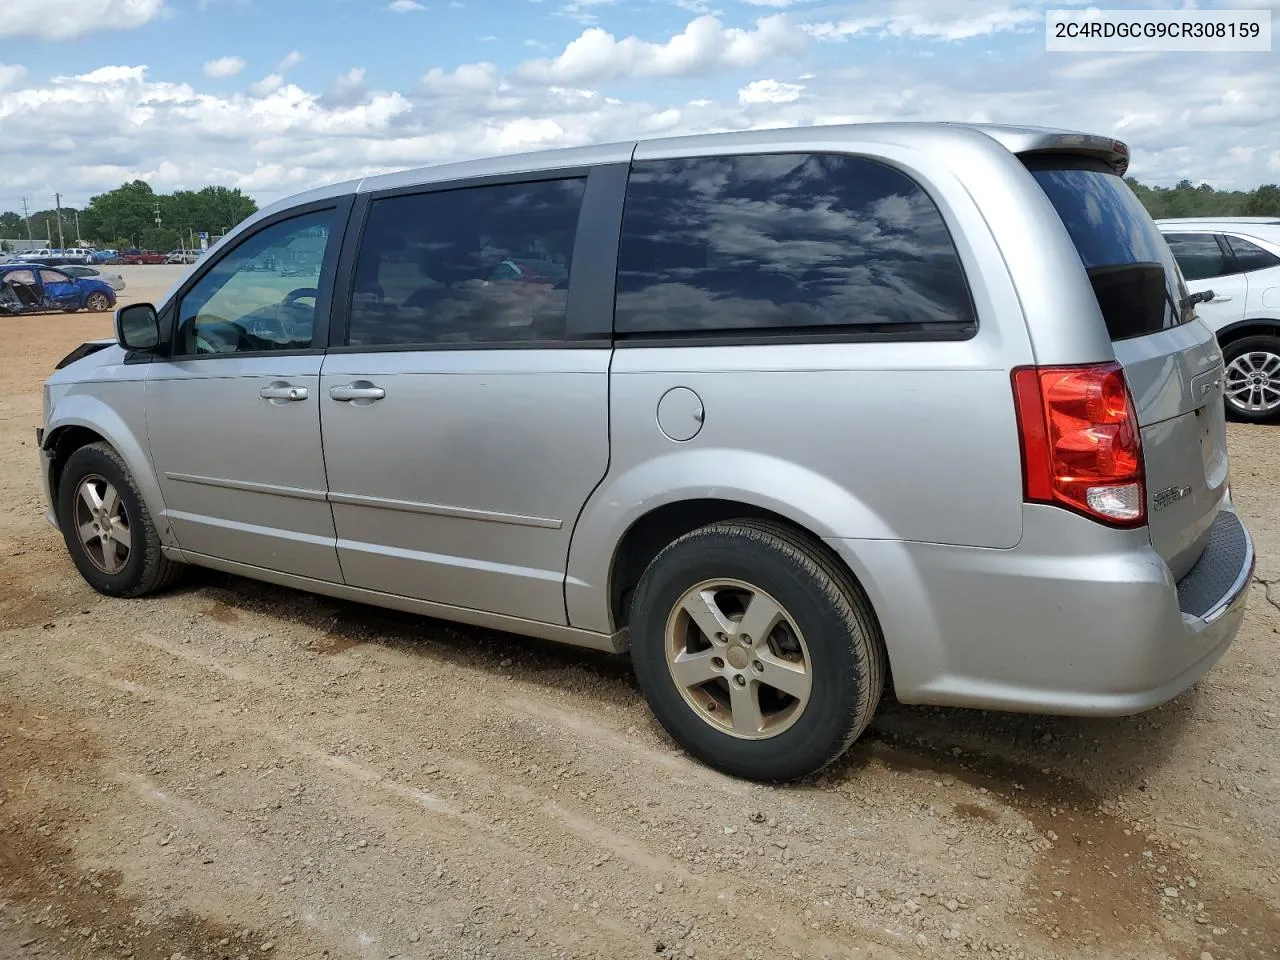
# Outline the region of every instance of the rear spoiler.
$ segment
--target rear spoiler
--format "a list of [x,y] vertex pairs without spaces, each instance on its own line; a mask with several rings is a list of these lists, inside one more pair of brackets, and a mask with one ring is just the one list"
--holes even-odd
[[1102,161],[1122,177],[1129,166],[1130,153],[1128,145],[1116,139],[1090,134],[1019,127],[1003,127],[998,125],[976,124],[975,128],[996,140],[1013,153],[1021,157],[1039,154],[1065,154],[1091,158]]

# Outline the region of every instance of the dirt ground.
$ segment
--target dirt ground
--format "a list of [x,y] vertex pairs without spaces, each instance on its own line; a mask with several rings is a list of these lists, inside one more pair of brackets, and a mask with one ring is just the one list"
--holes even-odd
[[[651,719],[624,660],[315,597],[216,574],[198,574],[168,595],[134,602],[98,597],[76,575],[58,535],[44,523],[33,431],[41,416],[40,381],[81,340],[110,334],[108,315],[0,319],[0,711],[0,960],[16,958],[726,958],[1100,957],[1118,960],[1280,957],[1280,758],[1277,753],[1280,611],[1268,601],[1266,581],[1280,581],[1280,428],[1230,428],[1236,501],[1255,535],[1261,561],[1243,634],[1221,664],[1182,698],[1140,717],[1111,720],[1043,718],[885,705],[872,730],[818,781],[777,789],[727,779],[684,757]],[[177,271],[129,269],[130,295],[157,296]]]

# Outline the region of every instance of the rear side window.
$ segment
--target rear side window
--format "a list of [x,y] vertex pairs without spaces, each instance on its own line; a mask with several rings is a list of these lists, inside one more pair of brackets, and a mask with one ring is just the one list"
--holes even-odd
[[619,253],[615,329],[619,334],[810,333],[818,329],[913,331],[943,336],[969,333],[976,321],[960,259],[936,205],[915,181],[885,164],[861,158],[822,154],[783,154],[640,161],[633,165],[628,187]]
[[1213,278],[1233,272],[1233,266],[1215,234],[1166,234],[1166,240],[1185,278],[1192,281]]
[[1184,307],[1185,296],[1170,247],[1142,205],[1120,176],[1100,161],[1077,158],[1031,158],[1026,164],[1055,208],[1072,239],[1090,279],[1112,341],[1151,334],[1189,320],[1192,313]]
[[1249,272],[1272,267],[1280,265],[1280,258],[1250,241],[1235,237],[1227,236],[1225,238],[1235,258],[1237,265],[1236,269],[1240,272]]
[[577,178],[465,188],[383,198],[372,203],[356,263],[348,343],[361,346],[472,343],[550,342],[564,339],[571,260],[585,180]]

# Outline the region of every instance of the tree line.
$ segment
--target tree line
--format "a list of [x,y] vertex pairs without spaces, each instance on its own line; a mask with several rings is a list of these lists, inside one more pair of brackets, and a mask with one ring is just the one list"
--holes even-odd
[[70,206],[33,212],[28,220],[15,211],[0,212],[0,238],[45,240],[55,247],[59,246],[59,218],[61,223],[61,246],[76,246],[78,241],[103,249],[135,248],[165,250],[192,246],[192,236],[204,232],[216,237],[223,234],[258,209],[255,201],[240,190],[211,185],[198,191],[181,190],[170,194],[156,194],[144,180],[134,180],[114,190],[92,197],[86,207],[78,209]]
[[1206,184],[1195,185],[1189,180],[1181,180],[1173,187],[1148,187],[1129,177],[1128,183],[1153,218],[1243,216],[1280,216],[1280,185],[1267,184],[1250,191],[1233,191],[1217,190]]
[[[212,236],[220,235],[257,210],[257,203],[238,189],[210,185],[198,191],[177,191],[171,194],[158,194],[141,179],[91,198],[85,209],[61,208],[62,246],[74,246],[79,240],[99,248],[123,249],[133,247],[162,250],[188,246],[193,233],[207,232]],[[1216,190],[1207,184],[1194,185],[1190,180],[1181,180],[1173,187],[1150,187],[1130,177],[1127,182],[1153,218],[1205,216],[1280,216],[1280,186],[1269,184],[1247,191]],[[30,236],[37,240],[50,240],[53,247],[59,245],[58,211],[46,208],[30,215]],[[21,239],[28,237],[28,221],[15,211],[0,212],[0,238]]]

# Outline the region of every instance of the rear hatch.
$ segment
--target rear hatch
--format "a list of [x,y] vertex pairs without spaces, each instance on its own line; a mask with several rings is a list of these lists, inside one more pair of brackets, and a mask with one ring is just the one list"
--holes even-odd
[[1022,158],[1062,219],[1087,270],[1136,407],[1142,435],[1150,542],[1180,580],[1200,556],[1227,492],[1228,479],[1221,351],[1210,328],[1194,320],[1194,308],[1187,305],[1187,289],[1167,244],[1140,202],[1112,166],[1089,157],[1047,154]]

